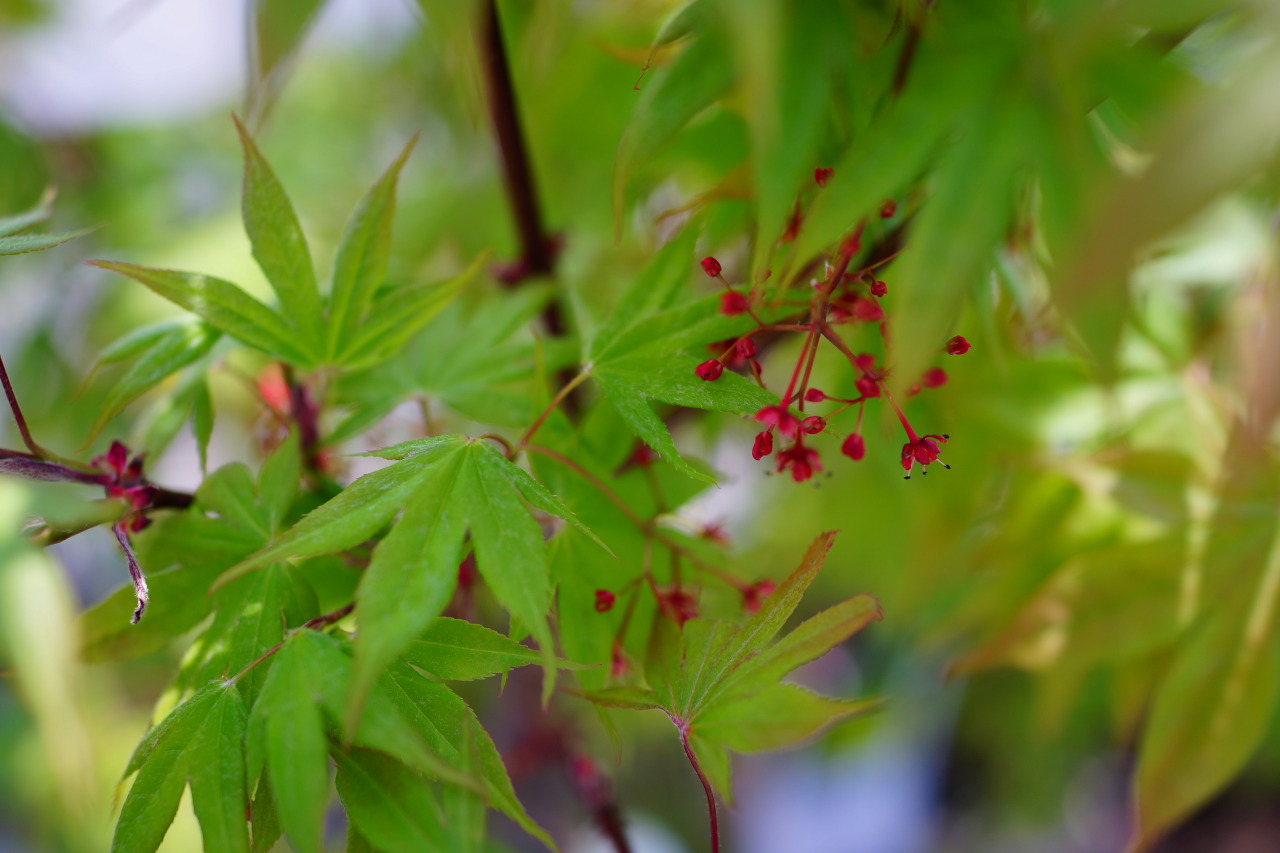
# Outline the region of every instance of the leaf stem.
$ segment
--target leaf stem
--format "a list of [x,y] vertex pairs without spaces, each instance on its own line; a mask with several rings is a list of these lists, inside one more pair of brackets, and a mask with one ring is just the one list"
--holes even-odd
[[351,602],[347,605],[329,613],[318,616],[304,623],[299,627],[286,632],[284,639],[267,650],[243,669],[224,683],[229,686],[236,683],[244,676],[265,660],[277,653],[292,636],[303,630],[317,630],[338,621],[348,615],[354,610],[355,602]]
[[709,813],[711,844],[712,853],[719,853],[720,845],[717,808],[712,788],[693,751],[689,742],[687,724],[677,723],[681,742],[684,752],[703,788],[706,797]]
[[32,454],[43,459],[49,454],[35,442],[34,442],[12,386],[10,379],[1,357],[0,360],[0,380],[10,408],[19,431],[25,445]]
[[522,436],[517,447],[523,449],[530,449],[529,442],[554,410],[567,398],[569,394],[587,378],[589,372],[585,369],[576,375],[564,385],[548,404]]

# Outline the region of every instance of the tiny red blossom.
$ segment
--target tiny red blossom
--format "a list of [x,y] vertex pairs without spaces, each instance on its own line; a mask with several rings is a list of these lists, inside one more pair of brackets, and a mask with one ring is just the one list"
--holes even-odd
[[884,312],[879,303],[872,299],[863,298],[859,298],[854,301],[852,308],[852,314],[855,319],[867,322],[879,321],[885,317]]
[[876,280],[870,285],[870,291],[874,297],[882,297],[886,295],[887,291],[887,285],[884,281]]
[[816,168],[814,174],[815,182],[821,187],[825,187],[827,184],[833,173],[833,168]]
[[935,388],[944,385],[947,381],[948,377],[943,369],[936,367],[932,367],[925,371],[922,378],[923,386],[929,388]]
[[799,430],[799,419],[782,406],[769,406],[759,410],[753,417],[768,427],[776,428],[784,438],[794,438]]
[[765,579],[757,582],[742,589],[743,607],[749,613],[757,613],[763,602],[777,587],[773,581]]
[[743,338],[736,343],[735,348],[737,354],[744,358],[750,359],[756,356],[758,351],[757,346],[754,340],[750,338]]
[[854,365],[859,369],[865,371],[869,371],[875,369],[875,356],[868,353],[862,353],[855,356],[853,360]]
[[827,399],[827,395],[822,390],[815,388],[809,388],[806,392],[804,399],[808,402],[821,402]]
[[737,291],[730,290],[722,294],[720,298],[720,312],[727,316],[736,316],[746,312],[748,310],[749,304],[747,296]]
[[705,381],[715,381],[722,375],[723,369],[723,365],[718,359],[712,359],[700,364],[695,368],[695,372],[698,377]]
[[826,428],[826,423],[823,418],[816,416],[810,416],[803,419],[801,426],[802,431],[807,434],[816,434],[821,432]]
[[697,602],[693,595],[682,589],[673,589],[659,595],[659,604],[661,611],[674,621],[680,628],[688,621],[698,616]]
[[897,208],[895,201],[891,199],[887,199],[882,205],[880,211],[881,218],[890,218],[895,215]]
[[753,459],[757,460],[770,455],[773,451],[773,437],[772,432],[766,430],[758,434],[755,439],[752,451]]
[[908,472],[907,476],[909,480],[913,464],[919,464],[923,470],[927,471],[927,465],[936,461],[944,467],[951,467],[938,459],[940,452],[939,443],[946,443],[948,436],[933,434],[919,437],[905,444],[902,449],[901,462],[904,469]]
[[780,473],[789,469],[794,481],[798,483],[807,480],[822,469],[818,453],[813,449],[805,446],[798,441],[791,447],[780,451],[778,455],[778,465],[776,470]]
[[607,612],[613,608],[616,600],[615,593],[605,589],[597,589],[595,592],[595,611],[602,613]]
[[859,461],[864,458],[866,453],[865,442],[862,436],[858,433],[853,433],[847,437],[841,446],[841,452],[854,461]]
[[962,336],[956,335],[947,342],[946,349],[947,353],[953,355],[962,355],[968,352],[971,348],[971,344]]
[[630,666],[622,649],[620,642],[615,640],[612,647],[611,656],[610,674],[612,678],[618,679],[623,677],[630,673]]
[[722,266],[715,257],[709,256],[701,260],[701,267],[707,275],[712,278],[718,278],[722,271]]
[[874,398],[880,396],[880,388],[877,382],[868,376],[863,375],[857,379],[855,385],[860,395],[867,398]]

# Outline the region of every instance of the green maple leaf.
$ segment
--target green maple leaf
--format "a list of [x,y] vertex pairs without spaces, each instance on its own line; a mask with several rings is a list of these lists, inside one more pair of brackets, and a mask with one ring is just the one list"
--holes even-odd
[[776,396],[730,370],[714,382],[703,381],[695,375],[696,366],[707,359],[702,349],[713,342],[736,337],[754,327],[754,320],[746,316],[729,317],[720,313],[718,296],[708,296],[674,308],[676,298],[687,283],[693,265],[694,230],[688,229],[662,249],[645,269],[626,288],[610,316],[583,342],[583,373],[591,377],[631,430],[657,453],[687,475],[710,483],[714,480],[681,458],[665,424],[652,409],[651,402],[738,414],[750,413],[777,403]]
[[397,463],[360,478],[262,550],[228,570],[216,583],[215,587],[273,563],[339,552],[362,544],[395,519],[390,531],[378,544],[357,592],[357,615],[360,621],[349,723],[358,717],[363,697],[379,672],[422,634],[452,596],[468,530],[475,549],[479,571],[501,605],[537,640],[545,667],[544,698],[549,698],[557,665],[547,614],[551,607],[552,591],[543,532],[523,503],[576,523],[576,519],[552,494],[485,441],[452,434],[409,442],[371,454]]
[[[300,368],[311,369],[330,364],[357,370],[381,362],[400,350],[418,330],[444,308],[480,267],[481,257],[459,275],[441,284],[386,287],[397,178],[417,138],[411,141],[355,208],[337,250],[328,298],[321,294],[305,235],[286,191],[244,127],[235,121],[244,154],[243,219],[255,259],[279,301],[279,311],[261,302],[232,282],[205,275],[108,261],[92,261],[88,263],[126,275],[201,318],[210,328]],[[147,370],[116,392],[126,398],[162,368],[172,371],[181,359],[194,360],[197,347],[174,332],[154,346],[144,361]],[[67,239],[76,235],[49,235]]]
[[714,837],[717,832],[713,788],[728,801],[732,795],[728,751],[751,752],[777,749],[796,744],[834,722],[875,709],[878,700],[848,700],[827,698],[779,680],[797,667],[820,656],[882,615],[877,600],[868,595],[858,595],[817,614],[773,642],[821,567],[835,534],[827,531],[815,540],[796,570],[764,602],[759,611],[745,624],[693,620],[680,632],[668,618],[658,617],[647,676],[649,687],[625,686],[584,693],[585,697],[601,705],[638,710],[662,710],[677,728],[683,749],[706,790]]
[[139,853],[157,850],[175,814],[184,789],[189,781],[195,810],[201,829],[206,850],[249,851],[249,838],[243,810],[247,799],[244,752],[247,715],[240,693],[225,683],[208,686],[177,707],[147,735],[134,752],[124,776],[138,773],[121,810],[112,845],[112,851]]

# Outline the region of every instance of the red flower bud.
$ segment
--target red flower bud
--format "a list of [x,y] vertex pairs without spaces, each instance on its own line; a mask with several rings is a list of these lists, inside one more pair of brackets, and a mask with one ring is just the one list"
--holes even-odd
[[763,431],[758,434],[755,439],[752,451],[753,459],[758,460],[773,453],[773,436],[771,431]]
[[709,277],[714,278],[720,276],[722,269],[721,265],[716,258],[709,256],[701,260],[701,265],[704,271]]
[[607,612],[612,609],[616,601],[616,597],[614,593],[605,589],[597,589],[595,592],[595,610],[600,613]]
[[756,582],[742,590],[743,604],[744,609],[750,613],[758,612],[763,602],[776,588],[776,584],[772,581],[767,579]]
[[890,218],[895,215],[897,209],[896,204],[893,199],[887,199],[882,205],[880,211],[881,218]]
[[821,402],[827,399],[827,395],[822,390],[814,388],[810,388],[806,392],[804,399],[808,402]]
[[727,316],[736,316],[746,312],[750,306],[747,298],[744,294],[731,290],[721,294],[720,301],[721,299],[720,309],[721,313]]
[[855,433],[848,436],[842,444],[841,449],[842,453],[854,461],[859,461],[864,458],[866,452],[864,439],[860,434]]
[[887,291],[887,286],[885,282],[880,280],[875,280],[870,287],[870,291],[874,297],[882,297],[886,295]]
[[869,377],[864,375],[857,379],[855,384],[860,396],[868,398],[880,397],[880,389],[878,383]]
[[953,355],[963,355],[971,349],[971,345],[964,337],[956,335],[947,342],[946,349],[947,353]]
[[737,354],[744,358],[753,358],[757,353],[757,346],[754,340],[750,338],[743,338],[736,343],[735,347]]
[[932,367],[925,371],[922,378],[923,386],[930,388],[935,388],[944,385],[947,381],[948,377],[943,369],[936,367]]
[[833,168],[817,168],[814,173],[814,178],[818,186],[822,187],[826,186],[833,173]]
[[799,420],[784,407],[779,405],[777,406],[768,406],[760,410],[753,417],[767,427],[776,427],[779,433],[785,438],[794,438],[799,430]]
[[718,359],[711,359],[700,364],[695,368],[695,372],[698,377],[705,381],[715,381],[720,377],[723,371],[723,365]]
[[801,430],[807,434],[816,434],[821,432],[825,429],[826,423],[823,418],[816,416],[810,416],[803,419],[801,423]]
[[852,308],[852,314],[858,320],[869,322],[877,321],[884,318],[884,312],[879,303],[871,299],[863,298],[859,298],[854,301]]
[[853,361],[855,366],[860,370],[867,371],[874,369],[875,365],[875,356],[868,353],[863,353],[855,356]]

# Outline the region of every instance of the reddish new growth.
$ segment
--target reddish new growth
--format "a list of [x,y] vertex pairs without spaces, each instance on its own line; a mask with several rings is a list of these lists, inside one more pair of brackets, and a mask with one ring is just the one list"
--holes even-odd
[[130,459],[128,449],[118,441],[113,441],[108,452],[91,460],[91,466],[104,472],[99,479],[108,497],[124,499],[130,509],[111,526],[115,537],[125,556],[135,593],[136,606],[131,619],[132,624],[138,624],[149,603],[149,590],[143,573],[130,545],[129,534],[139,532],[151,523],[145,512],[153,506],[158,490],[143,479],[143,456],[139,454]]
[[[898,253],[858,263],[864,230],[869,227],[865,220],[843,238],[827,256],[811,260],[793,280],[764,289],[763,278],[748,300],[722,277],[720,265],[712,258],[702,260],[703,269],[725,285],[720,312],[731,317],[746,313],[756,323],[738,338],[712,344],[714,358],[697,366],[695,375],[711,382],[724,371],[745,369],[761,387],[765,387],[757,334],[768,333],[760,341],[770,340],[782,333],[799,333],[804,340],[779,402],[761,408],[752,416],[764,429],[754,437],[751,453],[754,460],[774,456],[774,472],[790,474],[795,482],[804,482],[823,470],[820,452],[808,442],[820,434],[835,434],[841,454],[856,462],[865,458],[867,450],[862,424],[866,402],[881,399],[897,416],[908,438],[900,459],[908,473],[918,464],[924,470],[937,459],[946,436],[916,433],[902,408],[901,399],[947,384],[948,374],[936,365],[928,368],[913,382],[907,383],[903,397],[890,391],[893,361],[888,336],[888,284],[874,274]],[[853,396],[837,396],[809,384],[820,354],[826,350],[847,366]],[[845,338],[854,335],[874,335],[880,342],[881,354],[856,353]],[[770,322],[763,321],[758,312],[803,304],[805,313]],[[966,339],[956,335],[941,348],[952,356],[965,353],[971,347]],[[799,200],[781,243],[791,239],[803,222]],[[877,211],[883,219],[896,215],[895,200],[886,199]],[[833,174],[831,169],[817,168],[814,182],[825,187]]]
[[597,612],[602,613],[612,610],[616,601],[616,597],[614,593],[605,589],[597,589],[595,592],[595,608]]

